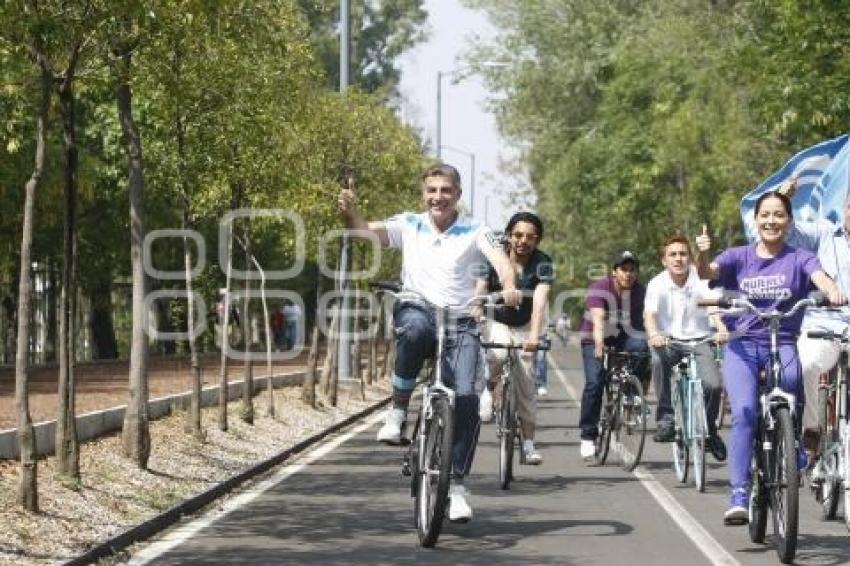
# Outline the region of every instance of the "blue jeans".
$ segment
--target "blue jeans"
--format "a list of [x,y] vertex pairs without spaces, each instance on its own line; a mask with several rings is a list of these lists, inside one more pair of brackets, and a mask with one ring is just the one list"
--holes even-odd
[[[538,388],[548,386],[547,365],[547,351],[543,350],[539,350],[535,352],[534,363],[535,386]],[[542,338],[539,343],[546,345],[551,345],[551,341],[545,338]]]
[[[452,321],[453,327],[446,338],[444,356],[442,362],[442,378],[444,383],[455,391],[455,423],[453,449],[453,476],[460,477],[468,475],[473,459],[480,427],[479,400],[474,388],[480,362],[480,338],[476,323],[470,317]],[[434,354],[437,341],[437,329],[434,313],[414,304],[403,303],[395,305],[394,318],[397,352],[393,382],[393,395],[395,407],[406,407],[418,375],[423,366],[425,359]]]
[[[598,433],[598,424],[600,416],[603,390],[604,374],[602,359],[594,357],[594,344],[582,344],[582,354],[585,377],[585,383],[581,403],[579,427],[582,440],[595,440]],[[630,352],[646,352],[648,347],[646,339],[629,336],[621,336],[614,339],[606,340],[606,345]],[[637,378],[642,378],[646,370],[646,363],[641,363],[636,369]]]

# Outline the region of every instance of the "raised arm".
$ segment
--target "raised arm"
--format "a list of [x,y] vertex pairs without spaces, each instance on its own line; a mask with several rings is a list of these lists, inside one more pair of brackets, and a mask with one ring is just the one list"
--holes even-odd
[[711,239],[708,233],[707,225],[703,223],[703,229],[701,234],[695,238],[698,252],[695,261],[698,274],[701,279],[713,280],[718,278],[720,274],[719,266],[715,263],[710,261],[709,256],[709,252],[711,245]]
[[[390,243],[385,223],[383,222],[366,222],[362,217],[357,209],[356,202],[356,194],[354,190],[353,182],[350,178],[347,186],[341,190],[338,199],[338,208],[347,228],[364,232],[370,232],[376,236],[379,242],[382,247],[388,247]],[[353,235],[361,239],[367,239],[369,238],[361,234],[354,233]]]

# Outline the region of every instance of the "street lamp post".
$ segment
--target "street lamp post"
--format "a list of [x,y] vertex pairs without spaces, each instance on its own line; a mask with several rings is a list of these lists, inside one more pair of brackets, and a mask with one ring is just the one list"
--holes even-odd
[[[455,75],[460,72],[471,69],[467,65],[450,71],[437,70],[436,90],[436,129],[435,127],[436,137],[435,142],[437,159],[441,161],[442,151],[442,102],[442,82],[445,77]],[[508,67],[510,63],[502,61],[484,61],[478,65],[479,67],[496,68]]]
[[470,210],[470,216],[474,216],[475,202],[475,188],[476,156],[474,152],[469,152],[447,145],[442,145],[439,149],[447,149],[466,156],[470,159],[470,200],[469,204]]

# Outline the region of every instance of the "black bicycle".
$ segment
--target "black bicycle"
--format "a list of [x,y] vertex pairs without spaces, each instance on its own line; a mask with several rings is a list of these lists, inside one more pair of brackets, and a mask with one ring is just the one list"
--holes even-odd
[[[518,443],[521,448],[523,441],[519,418],[516,409],[516,389],[512,375],[514,364],[519,364],[518,352],[523,350],[523,345],[502,343],[482,342],[481,346],[486,349],[504,349],[508,351],[506,360],[502,367],[500,379],[501,391],[501,399],[497,414],[497,436],[499,440],[499,484],[501,489],[507,490],[513,478],[513,467],[515,447]],[[545,344],[539,344],[537,350],[548,350],[549,346]],[[520,463],[524,457],[520,448]]]
[[717,300],[702,300],[698,302],[703,306],[718,306],[733,315],[747,310],[767,323],[770,336],[770,349],[769,362],[760,383],[758,392],[759,406],[751,466],[751,482],[749,506],[749,536],[753,542],[763,543],[765,539],[768,511],[772,514],[775,547],[781,563],[792,563],[796,552],[799,522],[799,472],[797,460],[798,443],[796,437],[796,396],[782,389],[783,368],[779,353],[778,334],[781,320],[792,316],[805,307],[821,305],[824,301],[823,295],[813,293],[811,297],[798,301],[786,314],[777,310],[762,311],[745,298],[734,298],[725,296]]
[[633,471],[640,462],[645,440],[648,410],[641,383],[636,374],[637,365],[650,354],[646,353],[622,351],[612,348],[605,348],[603,360],[604,375],[602,404],[595,449],[594,461],[595,465],[605,465],[613,439],[614,448],[620,457],[620,466],[627,471]]
[[[402,474],[411,477],[411,494],[414,498],[414,520],[420,543],[423,547],[433,547],[439,537],[446,512],[452,465],[452,450],[454,435],[455,392],[442,381],[442,363],[431,363],[428,378],[420,382],[421,402],[408,450],[402,460]],[[486,295],[472,298],[466,305],[441,307],[431,303],[419,293],[403,289],[396,283],[377,283],[375,287],[390,294],[397,300],[417,304],[435,313],[437,325],[437,342],[434,360],[443,360],[450,328],[450,318],[468,315],[472,305],[494,303],[501,299],[501,294]]]

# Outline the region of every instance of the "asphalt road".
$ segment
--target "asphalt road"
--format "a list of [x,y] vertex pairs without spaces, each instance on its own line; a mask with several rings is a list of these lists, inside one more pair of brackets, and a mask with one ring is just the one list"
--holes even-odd
[[[585,465],[578,456],[578,394],[584,381],[576,348],[556,350],[550,358],[550,395],[540,401],[537,443],[545,458],[542,466],[519,466],[510,491],[501,491],[497,484],[496,438],[493,425],[484,425],[472,475],[468,481],[476,517],[465,525],[446,523],[435,550],[418,548],[407,481],[399,474],[400,449],[375,444],[376,417],[301,458],[219,508],[170,529],[135,555],[130,563],[141,564],[409,564],[576,564],[587,565],[642,564],[778,564],[772,545],[751,544],[745,527],[723,527],[722,516],[727,504],[726,468],[709,458],[706,493],[699,494],[692,485],[679,484],[673,475],[669,445],[654,444],[649,433],[642,465],[633,473],[626,473],[615,464],[596,467]],[[826,565],[850,563],[850,537],[842,520],[823,522],[808,487],[801,489],[801,522],[797,563]]]

